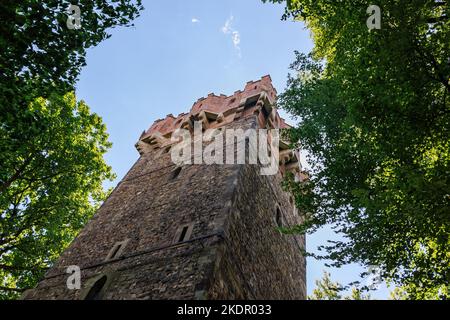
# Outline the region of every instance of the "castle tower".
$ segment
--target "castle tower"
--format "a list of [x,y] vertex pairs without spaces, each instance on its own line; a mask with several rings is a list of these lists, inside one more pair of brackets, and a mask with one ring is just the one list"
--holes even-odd
[[[231,129],[274,129],[288,127],[275,108],[276,91],[272,85],[269,75],[258,81],[247,83],[244,90],[230,96],[210,94],[196,102],[188,113],[157,120],[140,138],[136,146],[141,156],[73,242],[35,288],[24,293],[23,299],[306,299],[306,260],[300,250],[305,248],[305,237],[282,234],[278,227],[288,227],[298,224],[302,218],[294,206],[292,196],[282,189],[281,182],[287,171],[293,172],[298,179],[304,178],[300,170],[298,153],[289,149],[289,144],[281,140],[279,144],[279,170],[273,175],[261,175],[260,164],[208,164],[200,163],[184,164],[174,163],[171,151],[177,141],[171,139],[177,129],[182,128],[193,134],[196,121],[204,130],[218,127],[221,132]],[[68,289],[68,266],[78,266],[81,272],[81,289]]]

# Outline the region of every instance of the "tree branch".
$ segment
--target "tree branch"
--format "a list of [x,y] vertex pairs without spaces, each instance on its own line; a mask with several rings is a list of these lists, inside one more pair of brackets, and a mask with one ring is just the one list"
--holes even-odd
[[31,154],[24,162],[15,172],[12,176],[0,185],[0,194],[4,192],[14,181],[18,179],[26,168],[30,163],[32,161],[33,157]]

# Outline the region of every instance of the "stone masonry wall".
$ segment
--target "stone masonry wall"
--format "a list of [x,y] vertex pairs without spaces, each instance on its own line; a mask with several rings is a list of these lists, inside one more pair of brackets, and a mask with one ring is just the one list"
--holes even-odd
[[[137,161],[94,216],[42,280],[37,287],[24,293],[22,299],[84,299],[97,280],[107,277],[100,294],[101,299],[306,299],[306,259],[300,254],[305,245],[304,237],[284,235],[277,230],[276,216],[277,206],[281,212],[284,226],[293,226],[302,220],[293,206],[289,194],[281,189],[281,173],[275,176],[261,176],[258,165],[183,165],[178,175],[174,177],[176,167],[167,148],[147,143]],[[255,107],[243,109],[242,114],[226,124],[223,128],[256,128],[262,121],[262,113],[254,113]],[[82,268],[81,290],[68,290],[66,283],[69,276],[66,271],[72,264]],[[174,239],[184,224],[192,224],[192,233],[187,241],[174,244]],[[116,244],[121,242],[126,243],[117,259],[107,260]],[[247,85],[249,91],[239,92],[239,96],[254,95],[257,85],[252,82]],[[225,118],[230,119],[233,115],[227,114]]]
[[261,176],[258,165],[242,165],[234,182],[235,188],[232,198],[228,205],[228,215],[224,228],[225,241],[220,247],[216,261],[215,269],[211,288],[209,292],[209,298],[214,299],[306,299],[306,259],[301,253],[301,248],[305,248],[305,236],[293,236],[280,233],[275,220],[277,205],[281,212],[284,227],[293,226],[300,223],[301,217],[293,205],[291,195],[281,189],[281,174],[274,176]]
[[[160,149],[143,155],[113,192],[109,198],[93,217],[36,288],[25,294],[24,299],[79,299],[83,294],[83,290],[91,285],[92,280],[103,274],[113,274],[114,278],[104,297],[114,299],[161,299],[194,298],[197,284],[202,282],[208,261],[212,265],[211,255],[217,242],[221,238],[216,234],[222,228],[224,212],[223,207],[224,199],[231,197],[231,188],[237,166],[220,166],[192,165],[184,166],[176,180],[169,179],[176,166],[170,160],[170,154],[160,154]],[[180,225],[195,222],[190,240],[210,236],[206,239],[171,247],[176,232]],[[151,252],[97,266],[103,263],[114,244],[126,239],[130,239],[123,252],[124,257],[146,251]],[[66,284],[67,277],[66,270],[69,265],[78,265],[82,270],[82,290],[68,290]]]

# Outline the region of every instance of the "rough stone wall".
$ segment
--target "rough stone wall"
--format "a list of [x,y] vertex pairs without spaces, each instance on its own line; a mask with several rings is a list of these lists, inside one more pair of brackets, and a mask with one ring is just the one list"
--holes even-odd
[[[172,171],[176,166],[171,163],[169,154],[160,155],[160,150],[144,154],[117,187],[111,195],[36,288],[26,293],[24,299],[77,299],[82,297],[84,291],[98,275],[111,273],[115,277],[104,296],[105,299],[193,299],[199,286],[213,260],[211,256],[215,245],[221,238],[217,234],[223,222],[223,200],[231,197],[233,180],[236,173],[236,166],[212,166],[196,165],[184,166],[177,178],[170,181]],[[207,236],[205,239],[170,247],[179,226],[191,222],[195,222],[190,240]],[[78,265],[82,270],[82,290],[67,290],[66,281],[69,275],[65,273],[69,265]],[[104,262],[115,243],[126,239],[130,239],[123,252],[124,259],[98,266]],[[139,254],[145,251],[152,251],[144,254]],[[137,254],[135,257],[126,257]]]
[[275,219],[277,207],[281,210],[283,227],[295,226],[301,222],[301,217],[293,205],[291,195],[283,190],[281,184],[282,178],[280,173],[275,176],[261,176],[258,165],[242,165],[239,170],[234,182],[235,188],[228,207],[227,218],[224,225],[224,240],[219,249],[211,285],[208,297],[212,299],[306,299],[306,259],[301,253],[301,248],[305,248],[305,237],[282,234],[279,230]]
[[[277,204],[281,210],[285,226],[296,225],[301,219],[290,202],[289,195],[281,189],[281,173],[275,176],[260,176],[259,165],[183,165],[177,178],[172,178],[176,165],[172,162],[166,146],[145,142],[141,156],[98,211],[35,289],[27,291],[23,299],[83,299],[96,280],[106,275],[107,280],[101,292],[102,299],[304,299],[306,295],[306,261],[299,250],[305,246],[304,237],[283,235],[276,228],[275,219]],[[249,108],[242,107],[240,115],[227,114],[224,128],[255,128],[265,121],[261,111],[255,112],[257,106]],[[81,290],[68,290],[66,283],[68,276],[65,269],[72,265],[80,266],[82,273]],[[188,241],[174,244],[174,238],[179,232],[180,226],[193,222],[192,233]],[[125,241],[126,245],[117,259],[106,261],[116,244]],[[254,96],[257,85],[252,82],[247,84],[248,90],[238,93],[239,97]],[[273,120],[280,123],[276,110]],[[218,100],[234,101],[229,97]],[[210,125],[220,126],[217,120]]]

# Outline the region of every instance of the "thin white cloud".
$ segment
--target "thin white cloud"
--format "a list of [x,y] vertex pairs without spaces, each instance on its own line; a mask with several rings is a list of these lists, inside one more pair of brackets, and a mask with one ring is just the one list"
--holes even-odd
[[241,41],[240,32],[237,30],[233,28],[232,24],[234,19],[234,15],[230,15],[230,16],[226,21],[224,25],[221,29],[222,33],[226,35],[231,35],[232,42],[234,47],[237,51],[239,57],[241,57],[241,50],[240,45],[239,47]]
[[240,39],[240,35],[238,31],[233,31],[232,33],[232,37],[233,43],[235,47],[239,47],[240,41],[241,41]]
[[199,23],[200,21],[200,20],[196,18],[192,18],[191,22],[194,23]]
[[230,33],[232,29],[231,26],[232,22],[234,19],[234,18],[232,14],[226,21],[224,25],[221,29],[224,34],[228,34]]

